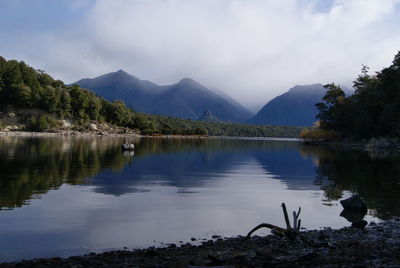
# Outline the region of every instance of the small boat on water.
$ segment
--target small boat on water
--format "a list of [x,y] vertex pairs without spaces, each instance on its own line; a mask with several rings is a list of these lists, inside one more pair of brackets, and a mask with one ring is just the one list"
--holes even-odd
[[124,143],[126,144],[122,144],[121,149],[124,150],[134,150],[134,144],[132,143]]

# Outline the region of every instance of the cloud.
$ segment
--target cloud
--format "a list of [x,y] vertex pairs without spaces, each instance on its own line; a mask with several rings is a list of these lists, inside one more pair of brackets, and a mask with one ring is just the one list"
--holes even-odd
[[251,1],[239,0],[117,0],[111,1],[99,0],[90,6],[78,25],[73,25],[68,29],[46,33],[46,51],[41,51],[42,63],[48,72],[70,82],[86,77],[95,76],[122,68],[138,77],[163,84],[175,82],[183,77],[191,77],[208,86],[220,88],[247,106],[257,107],[296,84],[337,82],[349,86],[360,70],[362,64],[369,65],[374,72],[389,65],[400,44],[400,16],[398,0],[309,0],[255,0]]

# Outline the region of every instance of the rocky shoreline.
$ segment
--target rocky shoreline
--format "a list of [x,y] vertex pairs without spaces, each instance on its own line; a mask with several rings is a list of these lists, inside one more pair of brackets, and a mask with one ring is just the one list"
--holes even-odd
[[72,136],[104,136],[133,137],[138,137],[141,135],[134,133],[120,133],[98,132],[85,132],[71,131],[49,132],[34,132],[16,131],[8,132],[4,131],[0,131],[0,137],[3,136],[9,136],[30,137],[51,137]]
[[0,137],[5,136],[33,137],[46,137],[79,136],[103,136],[120,137],[143,138],[156,138],[179,139],[190,139],[209,138],[208,135],[151,135],[143,135],[133,132],[120,133],[106,132],[93,132],[95,131],[90,132],[70,131],[46,132],[42,132],[20,131],[0,131]]
[[350,140],[332,141],[315,141],[307,139],[303,139],[302,144],[305,145],[315,145],[333,148],[342,148],[362,150],[369,151],[391,151],[396,152],[400,151],[400,140],[396,139],[377,138],[373,138],[368,140],[354,141]]
[[396,218],[378,223],[371,222],[366,228],[362,229],[346,227],[341,229],[335,230],[328,228],[301,232],[302,239],[291,241],[284,237],[269,235],[265,237],[255,236],[247,240],[243,237],[223,238],[216,237],[197,246],[188,243],[178,246],[173,244],[163,248],[152,248],[134,250],[114,251],[97,254],[93,253],[87,255],[65,258],[36,259],[11,263],[0,263],[0,268],[23,267],[205,267],[209,266],[214,267],[327,267],[400,267],[400,218]]

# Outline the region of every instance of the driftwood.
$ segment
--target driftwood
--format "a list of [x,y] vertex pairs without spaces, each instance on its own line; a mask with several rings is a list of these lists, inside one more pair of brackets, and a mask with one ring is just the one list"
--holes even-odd
[[250,238],[251,235],[257,230],[261,228],[267,228],[271,229],[271,233],[282,236],[286,236],[287,237],[291,240],[295,240],[298,235],[300,231],[301,223],[301,219],[298,219],[301,211],[301,207],[299,207],[297,214],[294,210],[293,213],[293,228],[290,224],[290,222],[285,203],[282,203],[282,208],[286,225],[286,229],[281,227],[266,223],[263,223],[259,225],[254,228],[248,233],[246,238]]

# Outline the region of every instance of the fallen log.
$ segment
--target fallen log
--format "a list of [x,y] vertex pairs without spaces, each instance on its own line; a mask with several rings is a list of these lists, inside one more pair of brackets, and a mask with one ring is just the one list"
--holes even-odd
[[301,223],[301,219],[299,219],[299,216],[301,211],[301,207],[299,207],[297,214],[294,210],[293,213],[293,228],[290,223],[290,222],[285,203],[282,203],[282,208],[286,225],[286,229],[278,226],[273,225],[268,223],[264,223],[260,224],[252,229],[247,235],[246,238],[250,238],[251,235],[256,231],[261,228],[267,228],[271,229],[271,233],[281,236],[285,236],[289,238],[291,240],[295,240],[298,235],[300,231]]

